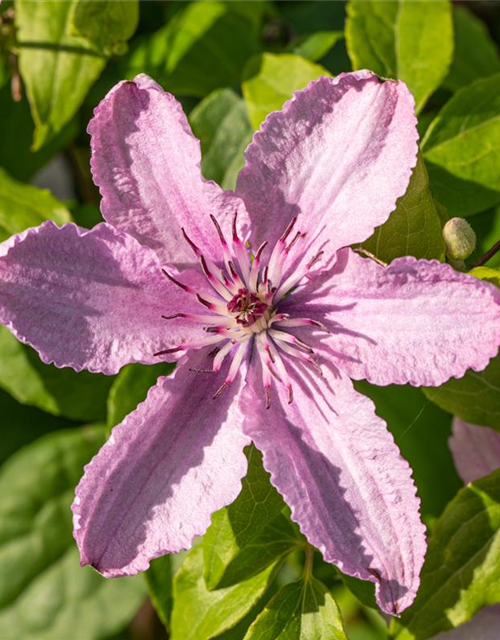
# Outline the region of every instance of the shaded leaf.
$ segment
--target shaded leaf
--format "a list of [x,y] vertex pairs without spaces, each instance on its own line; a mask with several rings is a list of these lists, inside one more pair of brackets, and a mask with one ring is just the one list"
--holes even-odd
[[71,18],[71,33],[84,38],[100,52],[107,55],[123,53],[125,44],[134,33],[137,27],[139,19],[139,0],[76,0]]
[[476,481],[459,491],[434,526],[422,574],[422,582],[416,601],[402,616],[402,622],[405,627],[397,636],[397,640],[424,640],[432,637],[441,631],[453,628],[470,620],[474,614],[484,606],[500,602],[500,470]]
[[175,369],[175,363],[160,363],[156,365],[146,366],[139,364],[131,364],[124,367],[115,378],[110,390],[107,402],[107,426],[109,431],[114,426],[118,424],[145,399],[150,388],[156,384],[158,377],[168,375]]
[[438,388],[425,388],[424,393],[432,401],[442,408],[473,424],[488,426],[500,431],[500,356],[496,356],[483,371],[477,372],[470,370],[460,379],[453,378]]
[[230,505],[213,514],[212,522],[203,539],[204,577],[208,588],[212,589],[234,583],[240,575],[246,578],[265,568],[280,556],[290,551],[300,540],[291,524],[280,512],[285,507],[282,499],[270,482],[269,475],[262,466],[262,454],[252,446],[246,449],[248,460],[248,472],[242,483],[242,490],[236,500]]
[[106,63],[106,59],[88,48],[83,40],[70,35],[70,25],[74,2],[59,2],[55,0],[45,0],[41,2],[32,2],[28,0],[16,0],[16,21],[18,44],[19,66],[28,96],[35,125],[33,148],[38,149],[63,129],[81,105],[90,87],[100,74]]
[[104,428],[95,426],[49,434],[19,451],[0,470],[0,517],[3,524],[0,534],[0,626],[3,640],[53,640],[57,638],[71,638],[75,640],[98,640],[116,633],[128,623],[139,607],[144,596],[144,585],[142,579],[128,578],[107,581],[88,567],[83,569],[79,566],[78,551],[72,536],[72,521],[70,508],[75,486],[83,471],[83,467],[97,451],[103,440]]
[[171,620],[171,640],[208,640],[235,626],[254,606],[265,593],[277,570],[277,565],[272,565],[259,574],[234,586],[210,591],[206,588],[203,576],[203,549],[199,546],[189,552],[174,579],[174,603]]
[[6,85],[0,91],[0,121],[9,123],[7,127],[2,127],[2,141],[0,145],[0,165],[8,170],[9,175],[20,180],[28,180],[44,165],[76,136],[78,127],[74,119],[69,122],[58,135],[36,152],[32,151],[31,147],[34,134],[34,126],[28,102],[25,97],[19,102],[13,102],[11,95],[10,86]]
[[[472,264],[494,246],[500,237],[500,205],[492,209],[481,213],[468,220],[476,234],[477,242],[475,251],[468,261]],[[500,251],[487,262],[486,266],[496,268],[500,267]]]
[[286,100],[290,98],[295,90],[304,89],[311,81],[323,76],[330,76],[329,72],[322,67],[294,54],[275,54],[265,53],[251,59],[245,69],[242,89],[247,108],[250,121],[254,129],[258,129],[269,112],[280,110]]
[[173,578],[172,565],[170,556],[166,555],[151,561],[149,569],[145,573],[146,581],[151,599],[155,609],[163,624],[168,629],[170,625],[170,621],[173,604]]
[[252,138],[253,130],[249,121],[244,101],[232,89],[221,89],[212,93],[196,106],[191,113],[189,119],[194,133],[201,141],[202,157],[202,170],[205,177],[216,181],[225,189],[234,189],[238,172],[244,166],[244,151]]
[[0,389],[0,412],[2,416],[0,438],[0,464],[10,457],[14,452],[47,432],[75,426],[70,421],[50,415],[32,407],[24,406],[16,401],[11,395]]
[[496,44],[492,40],[487,28],[483,22],[465,7],[455,5],[453,12],[454,36],[454,55],[449,73],[443,83],[443,87],[451,91],[455,91],[475,81],[476,79],[494,74],[500,71],[500,58]]
[[34,350],[18,341],[5,327],[0,326],[0,386],[7,391],[20,403],[34,406],[52,414],[80,421],[104,420],[106,413],[106,400],[114,377],[91,373],[84,371],[77,373],[69,368],[61,369],[42,363]]
[[404,196],[398,199],[396,208],[390,216],[386,223],[376,229],[374,233],[362,246],[386,263],[397,257],[412,255],[418,258],[435,259],[444,259],[445,248],[442,233],[442,225],[429,186],[428,175],[422,158],[419,154],[417,165],[412,174],[408,188]]
[[48,190],[43,190],[14,180],[4,171],[0,168],[0,242],[12,235],[20,232],[30,227],[36,226],[49,219],[53,220],[58,224],[63,224],[71,220],[70,213],[62,203],[52,196]]
[[326,587],[319,581],[314,578],[310,578],[286,585],[278,593],[269,603],[251,626],[244,640],[347,640],[339,610],[332,596]]
[[226,86],[233,87],[239,84],[244,66],[249,57],[258,51],[261,46],[253,34],[252,24],[240,12],[232,10],[228,3],[199,1],[191,4],[177,13],[171,21],[151,36],[146,37],[132,52],[127,61],[124,71],[129,78],[143,72],[150,74],[167,90],[176,94],[203,97],[217,88]]
[[432,191],[436,198],[447,207],[451,215],[466,216],[485,210],[500,201],[500,73],[480,80],[458,91],[443,108],[429,127],[422,143],[422,149],[429,173]]

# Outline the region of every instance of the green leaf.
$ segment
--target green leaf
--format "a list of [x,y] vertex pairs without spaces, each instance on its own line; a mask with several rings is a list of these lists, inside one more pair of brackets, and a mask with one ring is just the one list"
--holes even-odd
[[476,481],[461,490],[449,505],[436,523],[430,540],[425,563],[421,576],[422,580],[416,601],[402,616],[402,622],[406,628],[397,636],[398,640],[424,640],[466,622],[484,606],[500,602],[500,469],[492,474]]
[[100,52],[106,55],[110,55],[124,52],[126,43],[136,30],[139,20],[139,0],[77,0],[74,6],[70,28],[72,35],[81,36]]
[[235,87],[239,84],[244,66],[249,57],[260,49],[260,45],[253,33],[252,25],[241,12],[232,10],[228,3],[199,1],[191,4],[177,13],[171,21],[151,36],[146,37],[131,53],[127,61],[124,71],[128,78],[142,72],[150,74],[168,90],[176,94],[203,97],[219,87]]
[[244,71],[245,80],[242,86],[243,95],[247,106],[250,121],[254,129],[258,129],[268,113],[281,109],[285,101],[289,99],[294,91],[305,88],[311,81],[323,76],[330,76],[329,72],[322,67],[294,54],[278,54],[264,53],[251,59]]
[[159,377],[169,375],[175,369],[175,364],[171,363],[159,363],[155,365],[147,366],[136,364],[131,364],[124,367],[116,377],[110,390],[107,405],[108,412],[107,425],[109,429],[118,424],[145,399],[150,388],[155,385]]
[[421,390],[409,385],[378,387],[362,381],[356,383],[357,390],[371,398],[375,402],[377,414],[386,421],[404,458],[410,463],[418,490],[418,494],[422,502],[421,509],[423,516],[427,518],[440,515],[448,502],[452,499],[461,484],[455,469],[448,445],[448,440],[451,434],[451,416],[435,406],[422,394]]
[[21,343],[4,327],[0,325],[0,386],[7,391],[20,403],[34,406],[51,414],[81,421],[103,420],[106,414],[106,399],[114,378],[100,374],[93,374],[84,371],[77,373],[70,368],[59,369],[52,365],[43,364],[33,349]]
[[248,460],[248,472],[242,483],[242,490],[236,500],[228,507],[222,509],[212,515],[212,522],[203,539],[204,573],[206,585],[210,589],[228,585],[261,571],[279,557],[289,552],[302,541],[289,521],[280,513],[284,506],[283,500],[270,483],[269,475],[262,466],[262,457],[259,451],[252,446],[246,449]]
[[362,246],[385,262],[389,262],[397,257],[412,255],[416,257],[430,259],[435,258],[443,260],[445,251],[441,222],[430,190],[427,172],[422,158],[419,153],[417,165],[413,172],[406,194],[398,199],[396,209],[390,216],[386,223],[376,229],[374,233]]
[[468,216],[487,209],[500,201],[500,73],[480,80],[458,91],[443,108],[428,129],[422,144],[422,149],[430,177],[431,188],[436,198],[445,205],[453,216]]
[[244,164],[244,151],[252,138],[253,130],[249,121],[244,101],[232,90],[227,88],[215,91],[205,98],[191,113],[189,118],[195,136],[200,139],[203,157],[202,162],[202,170],[205,177],[217,182],[225,189],[235,189],[237,174]]
[[34,126],[31,116],[29,104],[25,97],[19,102],[14,102],[11,97],[10,86],[6,85],[0,91],[0,121],[9,123],[9,127],[4,127],[2,131],[2,141],[0,145],[0,166],[6,168],[11,176],[20,180],[28,180],[55,155],[61,151],[78,134],[78,127],[75,120],[70,121],[55,138],[36,152],[32,151],[31,146],[34,134]]
[[454,36],[454,55],[448,76],[443,83],[443,87],[453,92],[475,81],[476,79],[494,74],[500,71],[500,58],[497,47],[492,39],[484,22],[477,17],[465,7],[455,5],[453,12]]
[[64,205],[51,195],[48,190],[43,190],[33,186],[19,182],[13,179],[4,171],[0,168],[0,242],[6,239],[11,235],[20,232],[30,227],[36,226],[49,219],[53,220],[58,224],[63,224],[71,220],[70,213]]
[[149,569],[145,573],[146,581],[151,599],[155,609],[164,626],[168,629],[170,626],[170,621],[173,604],[173,584],[172,565],[170,556],[166,555],[151,561]]
[[483,267],[477,267],[468,272],[475,277],[479,279],[487,281],[495,285],[500,288],[500,271],[489,267],[481,266]]
[[244,640],[347,640],[339,609],[328,589],[319,581],[314,578],[310,578],[289,584],[282,588],[278,593],[268,604],[249,629]]
[[90,87],[100,74],[106,63],[106,59],[86,46],[85,41],[70,35],[69,29],[74,2],[59,2],[55,0],[45,0],[41,2],[33,2],[29,0],[16,0],[16,22],[18,42],[19,67],[28,96],[35,125],[33,148],[38,149],[60,132],[73,116],[81,105]]
[[348,5],[348,17],[346,23],[346,34],[347,48],[354,69],[368,68],[385,77],[398,78],[404,80],[415,97],[417,113],[420,112],[431,95],[440,85],[447,73],[452,59],[453,47],[453,31],[451,5],[447,0],[427,2],[424,9],[420,0],[400,0],[393,2],[382,0],[353,0]]
[[460,379],[451,379],[443,385],[437,388],[427,388],[423,389],[426,396],[440,407],[473,424],[488,426],[500,431],[500,355],[491,360],[489,365],[481,372],[470,370]]
[[315,62],[327,55],[330,50],[334,47],[336,43],[344,38],[344,33],[341,31],[317,31],[313,33],[300,36],[291,42],[288,49],[293,53],[309,60]]
[[47,432],[75,426],[70,421],[52,416],[35,408],[22,405],[6,392],[0,389],[0,413],[2,417],[2,425],[0,433],[0,464],[10,457],[14,452]]
[[[469,221],[476,234],[477,242],[475,251],[469,259],[471,264],[481,257],[494,246],[500,237],[500,205],[492,209],[484,212],[473,217]],[[499,252],[489,259],[486,266],[496,268],[500,267],[500,252]]]
[[88,567],[82,569],[79,565],[78,551],[72,536],[72,521],[70,507],[74,494],[74,488],[82,475],[83,467],[97,451],[103,441],[104,427],[93,426],[53,433],[43,437],[16,453],[0,470],[0,518],[3,524],[0,533],[0,626],[3,640],[53,640],[57,638],[71,638],[77,640],[101,640],[121,630],[132,618],[144,598],[144,582],[133,578],[106,580]]
[[277,570],[278,565],[272,565],[257,575],[234,586],[210,591],[206,587],[203,577],[203,549],[199,546],[189,552],[174,579],[174,602],[171,620],[171,640],[208,640],[235,626],[253,607],[266,592]]

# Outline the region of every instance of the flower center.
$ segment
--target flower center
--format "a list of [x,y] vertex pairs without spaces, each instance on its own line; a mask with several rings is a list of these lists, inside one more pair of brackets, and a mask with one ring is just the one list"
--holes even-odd
[[241,288],[236,295],[235,294],[227,305],[228,311],[236,317],[236,322],[244,327],[250,327],[256,323],[259,319],[264,317],[268,308],[268,304],[259,298],[258,294],[251,292],[246,288]]
[[293,402],[293,390],[286,364],[289,359],[300,360],[312,366],[321,374],[321,370],[314,357],[314,350],[292,332],[299,327],[317,328],[329,332],[322,323],[310,318],[292,317],[288,314],[279,312],[280,302],[299,285],[312,267],[321,258],[322,251],[306,264],[287,274],[285,268],[285,263],[293,246],[304,240],[305,234],[298,232],[289,240],[297,219],[293,219],[274,247],[267,264],[263,265],[263,254],[268,242],[263,242],[254,254],[237,235],[236,213],[233,222],[231,247],[228,243],[216,219],[211,216],[222,246],[222,257],[220,266],[205,258],[198,246],[191,240],[183,229],[183,235],[199,260],[200,266],[214,293],[210,295],[196,291],[191,287],[184,284],[165,271],[166,277],[186,292],[193,295],[209,314],[178,313],[163,317],[168,320],[178,318],[199,324],[206,334],[198,340],[156,352],[156,356],[213,346],[211,353],[213,359],[211,371],[218,372],[227,356],[233,357],[226,378],[214,397],[218,397],[234,380],[245,358],[250,362],[255,354],[260,360],[267,407],[270,407],[270,392],[272,381],[285,386],[288,392],[288,401]]

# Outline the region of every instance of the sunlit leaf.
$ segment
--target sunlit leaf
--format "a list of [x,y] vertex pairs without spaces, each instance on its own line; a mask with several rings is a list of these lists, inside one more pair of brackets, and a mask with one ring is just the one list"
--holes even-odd
[[139,0],[76,0],[71,18],[71,33],[84,38],[99,51],[104,54],[123,53],[125,44],[134,33],[137,27],[139,19]]
[[290,43],[289,47],[290,51],[313,62],[317,61],[324,57],[335,45],[339,41],[343,39],[344,35],[342,31],[317,31],[313,33],[300,36]]
[[38,149],[60,132],[79,108],[87,92],[106,64],[106,58],[90,49],[83,40],[70,35],[70,25],[74,2],[59,2],[55,0],[45,0],[41,2],[33,2],[29,0],[16,0],[16,21],[20,72],[27,92],[34,121],[36,126],[33,147]]
[[242,88],[251,124],[257,130],[269,112],[280,110],[286,100],[290,98],[295,90],[304,89],[311,81],[323,76],[330,75],[328,71],[322,67],[294,54],[275,54],[265,53],[251,59],[245,69],[245,79]]
[[259,50],[260,46],[253,32],[252,25],[240,12],[234,11],[223,2],[208,2],[201,1],[190,4],[176,14],[172,20],[151,36],[147,36],[131,53],[124,69],[127,76],[132,77],[139,73],[148,73],[164,86],[167,90],[177,94],[201,97],[220,87],[236,87],[240,82],[243,68],[248,58]]
[[30,227],[36,226],[49,219],[59,224],[71,221],[70,213],[64,205],[51,195],[49,191],[40,189],[14,180],[4,171],[0,168],[0,241],[4,240],[13,234],[18,233]]
[[397,640],[425,640],[444,630],[450,629],[466,622],[484,606],[500,602],[500,469],[489,476],[478,480],[459,491],[434,526],[422,574],[422,582],[416,601],[402,616],[402,622],[406,628],[397,635]]
[[278,593],[269,603],[251,626],[244,640],[347,640],[339,609],[327,588],[319,581],[314,578],[310,578],[286,585]]
[[500,108],[500,73],[480,80],[458,91],[443,108],[429,127],[422,143],[422,148],[430,178],[431,188],[436,198],[447,207],[451,215],[465,216],[475,214],[488,208],[500,201],[500,120],[498,115]]
[[208,640],[235,626],[253,607],[265,593],[276,572],[277,566],[272,565],[257,575],[230,587],[209,591],[206,586],[203,577],[203,549],[199,546],[188,553],[174,579],[174,602],[171,620],[171,640]]
[[348,18],[346,24],[347,47],[354,69],[370,68],[381,76],[401,79],[405,81],[415,97],[417,113],[420,112],[432,93],[437,89],[448,72],[452,58],[453,48],[453,31],[451,5],[447,0],[427,2],[424,9],[420,0],[398,0],[391,2],[383,0],[352,0],[348,5]]

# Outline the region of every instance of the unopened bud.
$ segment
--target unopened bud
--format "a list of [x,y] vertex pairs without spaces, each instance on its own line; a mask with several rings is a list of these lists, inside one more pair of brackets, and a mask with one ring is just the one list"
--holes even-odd
[[456,217],[449,220],[445,225],[443,229],[443,236],[446,248],[446,255],[451,260],[465,260],[472,254],[476,246],[476,236],[473,229],[465,219]]

